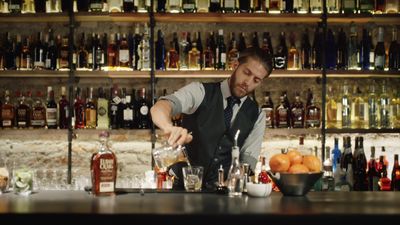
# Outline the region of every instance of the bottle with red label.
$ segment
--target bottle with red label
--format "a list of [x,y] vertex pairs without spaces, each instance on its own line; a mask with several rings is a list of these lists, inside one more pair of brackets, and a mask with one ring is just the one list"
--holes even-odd
[[108,144],[109,132],[104,131],[99,134],[100,142],[100,146],[99,151],[92,156],[91,161],[92,190],[92,193],[97,196],[101,196],[105,195],[106,196],[115,194],[115,188],[117,173],[117,160],[115,154],[109,149]]
[[262,164],[261,171],[258,176],[258,183],[264,183],[264,184],[272,182],[271,181],[271,180],[268,175],[266,167],[265,157],[263,155],[261,158]]

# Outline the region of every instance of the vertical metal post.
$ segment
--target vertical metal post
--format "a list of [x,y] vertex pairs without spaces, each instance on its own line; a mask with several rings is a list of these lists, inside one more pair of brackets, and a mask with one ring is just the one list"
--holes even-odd
[[[150,8],[149,7],[150,33],[150,68],[151,68],[150,72],[150,76],[151,88],[150,87],[151,93],[151,105],[152,107],[155,103],[155,99],[156,93],[155,95],[156,90],[155,83],[155,62],[154,58],[155,54],[154,45],[154,35],[155,21],[153,9],[154,9],[154,1],[151,1]],[[152,122],[151,125],[151,151],[153,151],[155,147],[156,137],[155,130],[155,126]],[[154,166],[154,161],[152,157],[151,163],[152,169]]]
[[326,1],[328,0],[323,0],[322,3],[323,12],[321,16],[321,22],[323,33],[322,44],[323,42],[322,49],[322,87],[321,100],[322,98],[321,111],[322,111],[321,116],[322,127],[321,132],[322,151],[321,156],[323,161],[325,158],[325,153],[326,131],[326,123],[325,119],[326,111],[326,86],[327,80],[326,73],[326,50],[327,28],[327,6]]
[[75,24],[73,8],[73,1],[69,1],[69,25],[68,23],[69,28],[68,47],[69,45],[68,54],[69,67],[68,88],[69,103],[68,110],[68,163],[68,169],[67,180],[68,184],[71,184],[72,176],[72,140],[73,134],[72,121],[73,99],[73,91],[75,76],[74,66],[73,64],[74,42],[74,34]]

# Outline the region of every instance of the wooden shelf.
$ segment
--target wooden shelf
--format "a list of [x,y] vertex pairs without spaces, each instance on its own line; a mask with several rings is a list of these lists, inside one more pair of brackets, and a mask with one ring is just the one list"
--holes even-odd
[[0,22],[3,23],[68,23],[69,21],[69,17],[67,13],[36,13],[32,14],[28,13],[30,14],[0,14]]
[[265,132],[264,138],[265,137],[270,137],[289,136],[299,136],[306,135],[304,136],[311,135],[321,135],[321,129],[317,128],[307,128],[309,129],[303,128],[286,128],[288,129],[282,128],[271,128],[273,129],[267,128]]
[[349,24],[350,22],[354,22],[355,24],[368,23],[372,23],[386,25],[399,25],[400,23],[400,14],[383,14],[363,15],[351,14],[347,15],[339,14],[329,14],[328,17],[328,23],[345,24]]
[[330,129],[326,129],[326,133],[328,134],[332,134],[349,133],[361,133],[365,134],[370,133],[382,133],[380,134],[389,133],[399,133],[400,135],[400,128],[388,129],[387,128],[383,129],[342,129],[328,128]]
[[327,77],[338,78],[400,78],[400,71],[378,71],[372,70],[368,71],[354,70],[328,70],[327,73]]
[[88,13],[78,12],[80,13],[75,13],[75,20],[78,22],[129,22],[138,23],[138,22],[142,23],[149,22],[149,17],[147,13],[94,13]]

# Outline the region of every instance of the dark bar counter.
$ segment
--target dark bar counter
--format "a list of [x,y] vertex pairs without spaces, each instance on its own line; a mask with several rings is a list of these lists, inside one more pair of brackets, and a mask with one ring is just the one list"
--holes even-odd
[[74,225],[79,224],[137,224],[142,223],[146,225],[155,224],[192,225],[201,224],[205,225],[260,224],[287,225],[294,224],[298,225],[303,224],[311,225],[315,224],[326,225],[333,224],[354,225],[400,224],[400,193],[392,192],[309,192],[305,197],[285,197],[280,193],[276,192],[265,198],[256,198],[245,195],[241,197],[232,198],[227,196],[210,193],[166,193],[154,192],[118,194],[110,197],[95,197],[85,191],[39,191],[27,197],[18,196],[13,193],[7,193],[0,195],[0,214],[1,224],[49,224],[53,225],[64,224]]

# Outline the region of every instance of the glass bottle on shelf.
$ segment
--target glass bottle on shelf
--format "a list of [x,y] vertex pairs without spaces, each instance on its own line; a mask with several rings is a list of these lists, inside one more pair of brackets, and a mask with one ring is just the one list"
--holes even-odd
[[138,115],[137,120],[138,118],[138,128],[141,129],[148,129],[150,126],[149,109],[150,107],[146,97],[146,89],[144,88],[142,88],[140,92],[140,94],[138,102]]
[[181,37],[181,39],[179,43],[179,70],[187,70],[188,68],[188,55],[186,51],[186,49],[189,43],[188,44],[187,37],[187,32],[182,32]]
[[353,98],[351,106],[352,106],[351,111],[352,112],[351,116],[351,120],[352,128],[362,128],[362,129],[367,127],[368,122],[366,114],[366,105],[360,87],[356,86],[354,86]]
[[51,70],[55,70],[57,69],[58,53],[58,49],[55,42],[53,32],[50,28],[49,30],[49,41],[48,48],[46,52],[45,64],[45,68]]
[[19,128],[26,128],[30,126],[31,110],[31,106],[26,103],[25,96],[21,91],[18,96],[19,97],[18,104],[16,110],[16,126]]
[[51,86],[48,86],[47,91],[46,113],[46,120],[47,128],[50,129],[57,129],[57,103],[55,102],[54,95],[54,91]]
[[268,55],[273,56],[273,48],[271,40],[271,37],[269,32],[263,32],[263,39],[261,49]]
[[311,13],[315,14],[319,14],[322,13],[322,0],[310,0],[310,3]]
[[278,128],[289,128],[290,126],[290,116],[289,112],[290,108],[285,104],[284,96],[283,93],[280,97],[280,103],[276,106],[275,113],[275,127]]
[[197,43],[195,42],[192,43],[192,48],[189,52],[188,57],[188,62],[189,64],[188,69],[191,70],[200,70],[200,53],[197,48]]
[[383,27],[379,27],[378,30],[378,38],[377,43],[375,49],[375,70],[383,71],[385,69],[386,55],[385,47],[384,42],[384,32]]
[[378,183],[380,188],[378,189],[381,191],[390,191],[391,189],[391,181],[387,176],[387,166],[384,162],[384,156],[381,155],[379,158],[380,170],[380,178]]
[[398,43],[397,42],[397,28],[395,27],[393,27],[392,32],[392,40],[390,44],[388,57],[389,59],[388,67],[390,71],[398,71],[400,67],[400,47]]
[[247,48],[246,41],[246,34],[243,32],[241,32],[239,36],[239,40],[238,47],[239,52],[240,52]]
[[368,102],[368,120],[369,128],[377,128],[378,126],[378,103],[377,96],[375,91],[375,87],[374,85],[370,85],[369,89]]
[[258,33],[256,32],[254,32],[253,35],[251,47],[259,48],[259,44]]
[[400,167],[399,163],[398,154],[395,154],[394,157],[394,162],[392,171],[391,182],[391,190],[394,191],[400,191]]
[[200,56],[199,62],[200,66],[200,69],[204,68],[203,67],[203,46],[201,38],[201,34],[200,31],[195,33],[196,44],[196,48],[198,49]]
[[358,9],[359,13],[364,14],[368,14],[373,13],[374,9],[374,1],[370,0],[359,0],[359,5]]
[[294,6],[295,4],[294,8],[296,9],[294,9],[297,13],[301,14],[305,14],[310,12],[310,1],[308,0],[296,0]]
[[398,13],[399,11],[399,4],[400,4],[398,0],[386,0],[386,4],[385,11],[387,13]]
[[340,10],[339,9],[340,3],[339,5],[339,0],[327,0],[327,12],[331,14],[334,14],[339,13]]
[[371,45],[370,41],[371,41],[370,37],[369,37],[367,29],[364,28],[362,32],[362,40],[361,40],[359,56],[360,63],[359,67],[363,70],[369,70],[370,68],[370,59]]
[[295,36],[293,32],[291,32],[290,35],[289,39],[290,41],[290,47],[288,53],[288,64],[287,69],[290,70],[299,70],[300,60],[299,53],[296,47],[295,42]]
[[130,94],[126,94],[125,99],[126,103],[124,106],[123,110],[123,114],[122,127],[126,129],[130,129],[134,128],[135,113],[135,109],[134,105],[132,101],[132,97]]
[[44,128],[46,124],[46,109],[42,101],[43,95],[41,91],[38,91],[36,94],[36,98],[34,103],[32,106],[31,117],[30,115],[31,121],[31,126],[34,128]]
[[[166,12],[166,8],[167,0],[159,0],[155,2],[158,4],[155,4],[156,8],[156,12],[162,13]],[[137,7],[135,7],[135,11],[137,11]]]
[[355,70],[359,69],[358,64],[359,47],[358,46],[358,37],[356,27],[354,23],[351,23],[350,28],[350,35],[348,45],[348,69],[351,70]]
[[197,12],[200,13],[208,13],[209,11],[210,1],[208,0],[198,0],[197,3]]
[[20,59],[21,60],[20,65],[20,70],[31,70],[33,69],[32,64],[32,59],[33,57],[31,51],[31,44],[30,37],[26,37],[24,40],[22,47]]
[[282,4],[282,1],[280,0],[270,0],[268,5],[268,9],[269,13],[274,14],[279,14],[281,11],[282,6],[283,8]]
[[224,30],[220,29],[218,31],[218,39],[216,49],[216,64],[215,62],[216,69],[221,70],[225,70],[226,66],[226,46],[224,40],[223,31]]
[[375,47],[372,41],[372,31],[370,30],[368,34],[369,41],[370,45],[370,49],[369,62],[370,67],[369,68],[370,70],[374,70],[375,68]]
[[213,40],[213,36],[211,33],[208,38],[206,40],[206,47],[204,51],[203,58],[203,66],[204,70],[214,70],[215,66],[215,56],[212,38]]
[[386,84],[385,81],[382,85],[381,93],[379,99],[379,110],[380,124],[380,128],[390,128],[390,114],[389,116],[390,110],[390,99],[388,95],[387,90]]
[[349,86],[346,84],[344,84],[343,87],[343,92],[341,100],[342,106],[342,113],[341,111],[342,117],[342,128],[351,128],[351,102],[349,94]]
[[173,13],[177,13],[181,12],[181,4],[180,0],[168,0],[167,5],[168,3],[168,12]]
[[337,121],[338,113],[338,106],[337,101],[334,95],[333,87],[332,86],[328,86],[328,89],[326,101],[326,119],[327,125],[326,123],[327,128],[338,128],[338,119]]
[[23,0],[21,12],[24,13],[35,13],[35,7],[34,0]]
[[92,155],[90,168],[91,172],[92,184],[92,193],[97,196],[105,195],[109,196],[110,195],[114,195],[115,191],[115,187],[117,175],[117,160],[115,155],[110,149],[108,144],[108,140],[110,135],[108,131],[104,131],[99,134],[100,143],[100,147],[98,152]]
[[232,49],[229,50],[228,55],[228,66],[229,70],[233,70],[237,61],[239,57],[239,52],[236,46],[236,40],[234,40],[232,44]]
[[[123,12],[127,13],[130,12],[136,12],[137,8],[135,7],[134,0],[123,0],[122,6]],[[159,2],[161,2],[160,0]]]
[[9,90],[5,90],[4,95],[4,102],[1,106],[0,111],[1,109],[1,126],[4,128],[11,128],[14,126],[15,112],[16,111],[13,104],[11,103],[10,98],[10,94]]
[[277,69],[285,69],[287,68],[288,54],[288,50],[286,44],[286,40],[284,31],[283,33],[282,31],[279,38],[280,42],[275,53],[274,58],[274,68]]
[[[61,0],[47,0],[46,3],[46,12],[49,13],[58,13],[62,12]],[[84,1],[78,1],[81,2],[86,2]],[[80,5],[82,5],[81,3]]]
[[170,44],[170,49],[168,50],[166,64],[166,69],[169,70],[178,70],[179,66],[179,54],[176,50],[174,46],[175,46],[173,41],[171,41]]
[[295,100],[292,105],[291,108],[291,124],[292,128],[304,128],[305,115],[305,111],[303,103],[300,98],[300,96],[299,92],[296,92],[295,96]]
[[69,103],[66,96],[66,89],[63,85],[61,88],[61,98],[59,102],[59,122],[58,122],[60,130],[61,129],[68,129],[68,124],[70,115],[69,110]]
[[378,182],[380,177],[379,172],[379,165],[375,156],[375,146],[371,146],[371,150],[370,151],[371,153],[370,158],[368,162],[368,168],[367,172],[368,178],[368,190],[371,191],[378,191],[379,189]]
[[77,87],[76,90],[76,94],[74,106],[75,125],[75,129],[81,129],[85,128],[85,104],[82,98],[82,92],[80,87]]
[[274,128],[274,105],[272,99],[270,95],[270,92],[265,92],[264,99],[264,103],[261,107],[261,109],[265,112],[266,118],[266,127],[269,128]]
[[130,66],[129,47],[127,37],[125,33],[122,36],[122,38],[119,44],[118,57],[118,65],[119,69],[129,69],[130,67]]
[[366,172],[367,168],[367,162],[366,157],[364,152],[363,141],[364,140],[362,136],[358,136],[357,138],[356,136],[356,145],[353,158],[354,170],[354,190],[357,191],[367,191],[368,189],[368,181]]
[[147,13],[150,6],[150,1],[148,0],[137,0],[137,12],[142,13]]
[[109,127],[109,104],[107,99],[105,95],[104,89],[101,86],[98,90],[97,109],[97,128],[100,129],[108,129]]
[[266,1],[264,0],[254,0],[253,3],[253,12],[258,13],[263,13],[267,12]]
[[347,38],[343,28],[340,28],[340,30],[338,34],[338,43],[337,52],[338,50],[337,57],[337,69],[340,70],[346,70],[347,68],[348,53],[347,46]]
[[85,34],[86,33],[82,32],[80,41],[79,48],[77,54],[77,70],[88,69],[88,61],[89,57],[88,52],[86,48],[85,39]]
[[334,139],[334,147],[332,151],[332,169],[334,174],[338,168],[340,168],[341,149],[340,151],[339,147],[339,140],[336,136]]
[[165,70],[165,64],[166,58],[165,60],[166,52],[164,40],[164,35],[161,30],[158,30],[157,33],[157,39],[155,47],[156,59],[155,65],[156,65],[155,69],[158,70]]
[[221,6],[221,0],[210,0],[209,7],[209,12],[220,12],[222,11]]
[[140,45],[142,38],[142,37],[140,34],[139,28],[139,24],[136,24],[134,33],[134,37],[132,39],[132,44],[131,42],[132,48],[131,65],[134,70],[139,70],[138,66],[140,51]]
[[311,54],[312,62],[312,69],[316,69],[317,70],[321,68],[322,64],[322,35],[320,31],[319,27],[316,27],[314,34],[314,38],[313,41]]
[[235,13],[237,10],[236,0],[222,0],[223,2],[223,12],[226,13]]
[[182,0],[182,11],[186,13],[193,13],[197,11],[197,6],[196,2],[198,1],[195,0]]
[[353,169],[353,156],[351,146],[351,140],[350,136],[345,136],[344,138],[343,136],[344,142],[344,151],[343,156],[341,159],[341,163],[340,167],[344,173],[344,183],[341,188],[341,190],[346,191],[352,191],[353,189],[354,180]]
[[323,168],[322,187],[322,191],[334,191],[335,185],[335,181],[333,176],[332,161],[330,152],[330,148],[331,147],[327,146],[325,152],[325,159],[323,163]]
[[90,0],[89,8],[91,12],[101,12],[103,9],[103,0]]
[[282,0],[281,7],[282,5],[281,12],[284,13],[293,13],[294,11],[294,0]]
[[43,37],[42,32],[38,32],[37,38],[36,42],[34,46],[34,57],[33,65],[34,69],[38,69],[41,70],[45,68],[45,58],[46,50],[44,45],[42,42]]
[[333,31],[330,29],[328,29],[326,41],[326,54],[325,52],[326,60],[326,68],[332,70],[336,69],[337,65],[337,48],[335,40]]
[[313,96],[313,94],[309,88],[308,93],[308,97],[306,109],[305,118],[305,127],[308,128],[318,128],[320,127],[321,119],[321,111],[319,107],[315,104],[315,100]]
[[89,94],[86,101],[85,110],[85,128],[93,129],[97,127],[97,109],[96,104],[93,97],[93,87],[90,87],[88,91],[88,95]]
[[118,115],[119,114],[118,110],[118,106],[121,101],[121,99],[119,95],[118,94],[118,88],[119,87],[115,86],[110,89],[111,92],[110,99],[111,97],[110,102],[109,115],[110,121],[110,128],[113,129],[118,129],[120,124],[119,118]]
[[139,66],[140,64],[140,70],[144,71],[148,71],[151,69],[150,66],[150,45],[149,34],[149,30],[147,26],[147,24],[145,24],[143,38],[140,45],[141,51]]
[[[34,3],[34,8],[36,13],[45,13],[46,11],[46,5],[47,1],[45,0],[35,0]],[[2,12],[1,8],[0,11],[1,12]],[[0,4],[2,4],[1,2]]]
[[309,39],[308,30],[307,28],[303,33],[302,35],[301,44],[301,50],[300,55],[302,67],[303,70],[307,69],[311,69],[311,47]]
[[58,66],[60,70],[68,70],[69,68],[69,55],[68,38],[64,37],[62,39],[62,44],[60,50],[59,66]]
[[8,11],[11,13],[21,13],[22,7],[22,0],[10,0],[8,3]]
[[252,10],[251,1],[245,0],[239,0],[238,3],[238,12],[243,13],[248,13],[252,12]]
[[399,90],[395,90],[397,91],[394,91],[392,100],[391,105],[391,124],[392,122],[391,127],[396,128],[400,128],[400,92]]
[[341,0],[341,12],[345,14],[351,14],[357,12],[357,4],[356,0]]

